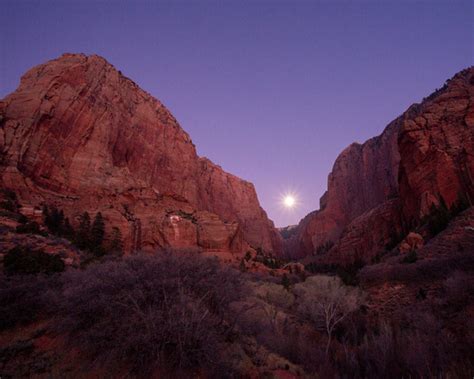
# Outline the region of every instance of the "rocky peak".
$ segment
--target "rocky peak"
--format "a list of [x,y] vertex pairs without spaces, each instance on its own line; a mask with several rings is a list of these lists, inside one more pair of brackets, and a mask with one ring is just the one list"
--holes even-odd
[[[277,253],[281,247],[278,234],[260,206],[254,189],[251,184],[225,172],[207,159],[200,159],[190,138],[163,104],[141,89],[132,81],[125,77],[103,58],[95,55],[65,54],[60,57],[33,68],[24,75],[17,90],[1,101],[0,106],[1,127],[0,131],[1,171],[2,186],[18,191],[20,201],[37,206],[45,202],[57,203],[73,216],[77,216],[78,210],[102,211],[110,223],[120,226],[127,239],[126,246],[131,250],[135,248],[154,248],[166,245],[168,239],[163,230],[176,231],[163,226],[170,220],[165,219],[174,211],[198,212],[207,211],[214,213],[222,223],[237,223],[237,227],[219,229],[235,232],[240,229],[243,240],[250,245]],[[141,246],[135,246],[132,240],[139,240]],[[187,243],[194,244],[192,237]]]

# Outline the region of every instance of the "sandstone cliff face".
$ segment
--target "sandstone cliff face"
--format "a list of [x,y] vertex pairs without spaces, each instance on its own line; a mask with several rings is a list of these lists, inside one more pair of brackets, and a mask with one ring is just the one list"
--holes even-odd
[[328,178],[328,190],[321,200],[321,210],[312,213],[302,220],[299,226],[298,246],[296,248],[296,256],[303,256],[311,253],[328,241],[335,241],[350,222],[367,211],[381,204],[388,199],[397,196],[397,183],[399,156],[396,146],[397,135],[400,119],[397,119],[388,126],[380,136],[373,138],[362,144],[354,143],[344,150],[338,157]]
[[125,246],[128,251],[142,249],[151,250],[161,246],[175,246],[184,247],[199,246],[207,248],[239,250],[246,244],[279,254],[282,241],[259,204],[253,185],[225,172],[207,160],[198,157],[191,139],[162,104],[125,77],[101,57],[78,54],[65,54],[59,58],[33,68],[22,77],[19,88],[0,102],[0,171],[2,186],[15,190],[23,204],[38,206],[43,202],[53,203],[63,208],[67,214],[73,217],[86,210],[92,213],[101,211],[110,225],[119,226],[125,238]]
[[300,221],[298,238],[288,242],[286,253],[298,257],[314,254],[318,247],[330,241],[335,244],[326,253],[325,261],[333,263],[351,262],[360,257],[367,261],[383,250],[393,235],[397,235],[409,225],[416,225],[428,214],[432,204],[438,205],[442,197],[449,208],[461,194],[472,206],[474,197],[474,109],[473,104],[474,82],[474,68],[463,70],[448,81],[444,88],[434,93],[421,104],[413,105],[402,115],[390,124],[379,137],[373,138],[362,145],[352,144],[338,156],[328,180],[328,190],[321,200],[321,209],[310,214]]
[[413,106],[410,110],[400,129],[398,144],[401,156],[400,173],[400,195],[403,200],[403,208],[405,216],[410,220],[418,220],[428,214],[432,205],[438,205],[442,197],[449,208],[462,195],[469,203],[474,205],[474,69],[463,70],[448,81],[444,88],[434,94],[419,106]]
[[272,250],[278,254],[282,253],[282,239],[279,233],[274,227],[273,222],[269,220],[264,210],[259,206],[255,189],[252,183],[244,181],[237,177],[224,171],[219,167],[206,158],[199,158],[200,168],[200,179],[201,203],[205,209],[217,214],[224,220],[233,220],[237,219],[247,242],[252,246],[256,247],[260,246],[268,251]]

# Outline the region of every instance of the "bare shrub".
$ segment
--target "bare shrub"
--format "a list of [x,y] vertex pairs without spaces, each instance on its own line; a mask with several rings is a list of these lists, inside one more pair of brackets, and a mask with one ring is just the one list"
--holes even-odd
[[455,271],[447,278],[444,284],[445,296],[446,302],[450,305],[455,307],[458,309],[462,308],[468,304],[474,292],[474,277],[466,272],[459,271]]
[[64,271],[65,266],[60,256],[51,254],[48,254],[41,250],[34,250],[21,246],[17,246],[5,253],[4,262],[4,269],[7,274],[33,274],[44,273],[49,274]]
[[36,276],[29,275],[27,276],[6,276],[0,273],[0,330],[3,330],[30,323],[40,318],[51,309],[52,299],[51,294],[52,288],[58,287],[58,282],[57,277]]
[[216,261],[184,253],[177,254],[164,252],[154,256],[134,256],[118,261],[110,261],[92,266],[85,271],[68,272],[64,276],[64,295],[58,314],[58,331],[68,334],[72,344],[96,359],[105,363],[118,361],[128,363],[134,372],[145,373],[156,367],[167,367],[174,370],[200,367],[227,370],[224,360],[220,359],[220,346],[230,337],[233,326],[233,318],[229,311],[230,304],[241,296],[241,281],[235,272],[228,269],[222,269]]
[[295,285],[294,291],[300,299],[300,308],[315,325],[319,329],[324,331],[327,335],[326,356],[328,353],[335,328],[350,314],[359,308],[361,303],[362,295],[358,288],[352,287],[344,286],[340,278],[321,275],[317,275],[308,278],[305,282]]
[[[453,340],[451,334],[444,329],[441,320],[428,309],[421,307],[412,307],[399,310],[394,318],[401,320],[396,322],[382,321],[378,328],[371,329],[358,349],[358,358],[359,376],[366,377],[391,377],[395,378],[404,377],[463,377],[473,369],[472,362],[470,357],[472,348],[464,351],[464,344],[470,340],[464,338],[462,343]],[[464,375],[455,375],[461,371]]]
[[365,337],[359,349],[361,365],[369,375],[369,377],[375,377],[379,375],[385,375],[390,370],[396,355],[396,348],[394,332],[390,324],[385,321],[382,321],[379,326],[378,331],[376,327],[370,331]]

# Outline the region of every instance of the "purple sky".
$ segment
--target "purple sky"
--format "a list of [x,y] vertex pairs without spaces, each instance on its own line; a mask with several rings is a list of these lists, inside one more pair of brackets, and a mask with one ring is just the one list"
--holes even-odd
[[[473,7],[471,1],[373,1],[369,2],[315,1],[251,1],[171,1],[167,2],[109,1],[38,1],[2,0],[0,11],[0,98],[14,90],[22,73],[31,67],[67,52],[95,53],[103,56],[126,75],[165,104],[192,138],[200,154],[208,157],[228,171],[254,183],[262,205],[278,226],[297,223],[307,213],[319,207],[319,198],[326,189],[327,176],[338,153],[353,141],[361,142],[380,133],[386,124],[406,109],[411,103],[419,101],[459,70],[473,64]],[[280,205],[280,196],[289,189],[298,193],[299,207],[293,211],[284,211]]]

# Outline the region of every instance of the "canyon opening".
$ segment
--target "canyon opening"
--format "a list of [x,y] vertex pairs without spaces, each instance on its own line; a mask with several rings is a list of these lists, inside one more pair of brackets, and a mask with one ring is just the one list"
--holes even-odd
[[0,345],[0,377],[78,378],[472,378],[474,374],[474,147],[473,3],[469,1],[370,2],[164,1],[5,1],[0,16]]

